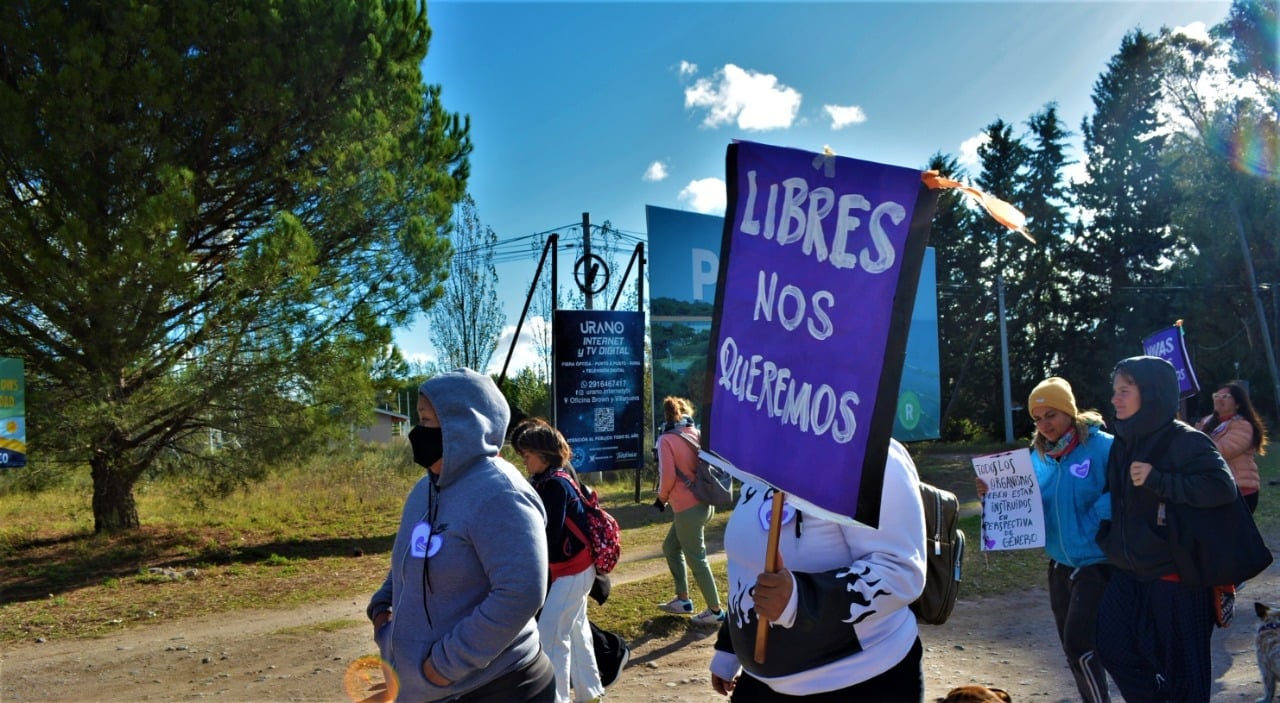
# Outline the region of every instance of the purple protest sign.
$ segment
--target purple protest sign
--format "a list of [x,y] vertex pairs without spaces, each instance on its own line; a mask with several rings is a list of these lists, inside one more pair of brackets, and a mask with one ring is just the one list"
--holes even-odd
[[1180,323],[1168,328],[1163,329],[1143,339],[1142,343],[1145,354],[1162,358],[1170,362],[1176,370],[1180,389],[1180,399],[1199,393],[1200,387],[1185,347],[1184,331]]
[[725,459],[735,471],[757,477],[825,516],[878,526],[880,497],[912,307],[937,195],[921,185],[921,171],[747,142],[734,142],[726,152],[728,203],[708,359],[709,403],[703,445]]

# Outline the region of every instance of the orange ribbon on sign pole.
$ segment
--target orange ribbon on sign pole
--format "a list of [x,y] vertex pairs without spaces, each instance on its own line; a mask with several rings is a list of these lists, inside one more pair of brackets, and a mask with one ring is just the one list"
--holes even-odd
[[945,177],[935,170],[922,171],[921,181],[930,189],[956,189],[976,199],[981,206],[996,220],[1008,228],[1022,235],[1032,243],[1036,241],[1026,229],[1026,216],[1014,206],[979,189],[964,184],[959,181]]

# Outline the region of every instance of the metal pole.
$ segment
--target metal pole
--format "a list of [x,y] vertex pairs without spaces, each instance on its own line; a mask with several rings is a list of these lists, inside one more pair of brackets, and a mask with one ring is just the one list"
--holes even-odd
[[558,247],[553,247],[551,254],[551,321],[544,321],[551,326],[551,356],[550,383],[551,419],[553,426],[558,426],[558,402],[556,378],[557,373],[557,361],[555,339],[555,314],[558,309]]
[[541,275],[542,268],[547,258],[549,251],[552,255],[552,273],[553,309],[554,307],[554,288],[556,284],[555,254],[558,237],[558,233],[552,233],[545,244],[528,294],[518,322],[515,329],[515,333],[500,375],[499,384],[505,384],[509,365],[518,340],[532,300],[536,290],[537,282]]
[[[637,310],[643,314],[645,306],[644,275],[644,267],[645,263],[644,254],[645,244],[642,242],[637,244],[636,250],[638,258],[637,279]],[[635,502],[640,503],[641,485],[641,470],[645,463],[640,460],[635,473]],[[651,376],[653,367],[651,360],[647,367]],[[651,412],[645,414],[646,421],[653,416]]]
[[593,268],[591,258],[590,227],[589,213],[583,211],[582,216],[583,244],[583,277],[586,282],[585,299],[585,310],[593,310],[593,296],[592,292],[593,286]]
[[1013,444],[1014,439],[1012,421],[1012,413],[1011,388],[1008,349],[1005,313],[1005,304],[1003,278],[1001,271],[997,271],[996,277],[999,326],[1001,349],[1003,398],[1005,433],[1005,443]]

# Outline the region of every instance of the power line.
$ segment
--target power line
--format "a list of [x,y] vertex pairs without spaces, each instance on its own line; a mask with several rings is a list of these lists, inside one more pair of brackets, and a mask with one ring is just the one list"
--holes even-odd
[[[581,234],[581,223],[574,223],[529,234],[477,245],[456,251],[454,256],[465,261],[487,258],[495,265],[528,261],[536,257],[539,252],[540,246],[547,236],[557,232]],[[592,234],[602,236],[595,248],[609,250],[614,248],[610,239],[614,238],[620,243],[636,244],[647,240],[647,236],[636,233],[600,225],[591,225]],[[565,236],[559,239],[557,251],[570,251],[580,248],[581,244],[575,237]]]

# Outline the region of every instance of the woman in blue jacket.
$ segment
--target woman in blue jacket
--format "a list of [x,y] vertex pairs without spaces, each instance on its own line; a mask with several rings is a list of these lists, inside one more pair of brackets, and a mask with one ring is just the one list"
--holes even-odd
[[[1088,703],[1105,703],[1110,700],[1105,670],[1095,648],[1096,614],[1110,574],[1106,556],[1095,540],[1101,520],[1110,519],[1110,496],[1106,491],[1106,464],[1114,437],[1101,429],[1103,418],[1096,410],[1078,411],[1070,384],[1060,377],[1051,377],[1041,382],[1029,395],[1027,407],[1036,427],[1032,442],[1031,458],[1041,493],[1045,518],[1050,602],[1062,646],[1082,700]],[[985,496],[986,486],[978,480],[978,496]]]

